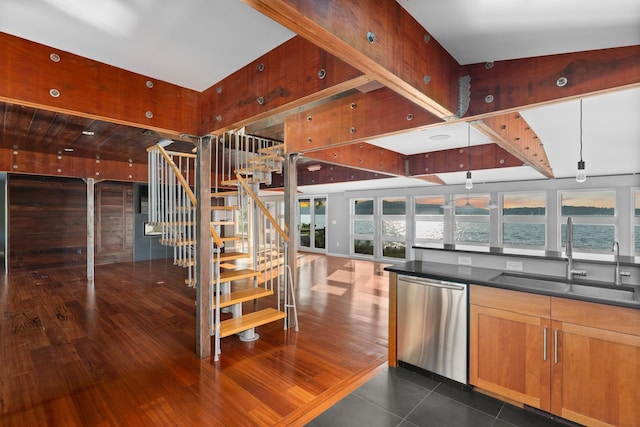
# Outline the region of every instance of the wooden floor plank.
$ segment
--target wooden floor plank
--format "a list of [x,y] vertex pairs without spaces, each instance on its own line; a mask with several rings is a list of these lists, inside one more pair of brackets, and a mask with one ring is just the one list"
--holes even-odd
[[[0,425],[184,425],[219,426],[303,425],[351,390],[387,360],[387,276],[376,263],[310,254],[298,256],[298,286],[296,290],[300,331],[284,330],[280,321],[257,328],[260,340],[246,344],[234,336],[223,339],[221,360],[198,359],[195,353],[195,290],[184,285],[185,271],[165,260],[97,266],[94,286],[87,285],[84,279],[85,268],[75,267],[11,273],[2,277],[4,284],[0,288],[0,305],[3,315],[0,331]],[[274,295],[258,302],[258,309],[276,305]],[[244,312],[253,310],[253,303],[245,303]]]

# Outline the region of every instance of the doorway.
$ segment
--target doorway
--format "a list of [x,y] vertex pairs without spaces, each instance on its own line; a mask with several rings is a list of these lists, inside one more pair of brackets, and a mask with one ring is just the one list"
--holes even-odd
[[300,250],[308,250],[318,252],[326,253],[326,221],[327,197],[307,197],[298,199],[298,242]]

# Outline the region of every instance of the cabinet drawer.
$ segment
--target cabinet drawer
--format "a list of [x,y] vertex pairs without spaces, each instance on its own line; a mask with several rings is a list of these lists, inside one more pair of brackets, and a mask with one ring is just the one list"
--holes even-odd
[[554,320],[616,332],[640,336],[640,310],[631,308],[613,306],[609,305],[555,297],[551,297],[551,316]]
[[550,303],[551,297],[547,296],[528,293],[484,286],[472,285],[470,288],[470,304],[478,305],[540,317],[550,318]]

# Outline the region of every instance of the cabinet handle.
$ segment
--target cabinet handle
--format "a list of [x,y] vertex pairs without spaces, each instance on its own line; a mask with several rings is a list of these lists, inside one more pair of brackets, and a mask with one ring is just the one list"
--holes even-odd
[[547,327],[543,328],[543,361],[547,361]]
[[558,364],[558,334],[559,332],[556,328],[554,331],[554,363],[557,364]]

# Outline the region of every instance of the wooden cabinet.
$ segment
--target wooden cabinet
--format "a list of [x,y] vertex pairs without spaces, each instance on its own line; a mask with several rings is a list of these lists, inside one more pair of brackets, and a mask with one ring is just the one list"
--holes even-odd
[[552,329],[558,336],[551,365],[552,377],[552,412],[562,417],[590,426],[640,426],[640,310],[556,298],[552,298]]
[[470,362],[469,373],[470,383],[484,390],[492,392],[509,399],[548,411],[550,411],[550,386],[549,347],[545,345],[545,334],[549,335],[550,323],[550,297],[492,288],[472,286],[470,292]]
[[639,310],[478,286],[472,286],[470,293],[470,381],[473,385],[512,400],[538,408],[586,425],[640,426],[640,314]]

